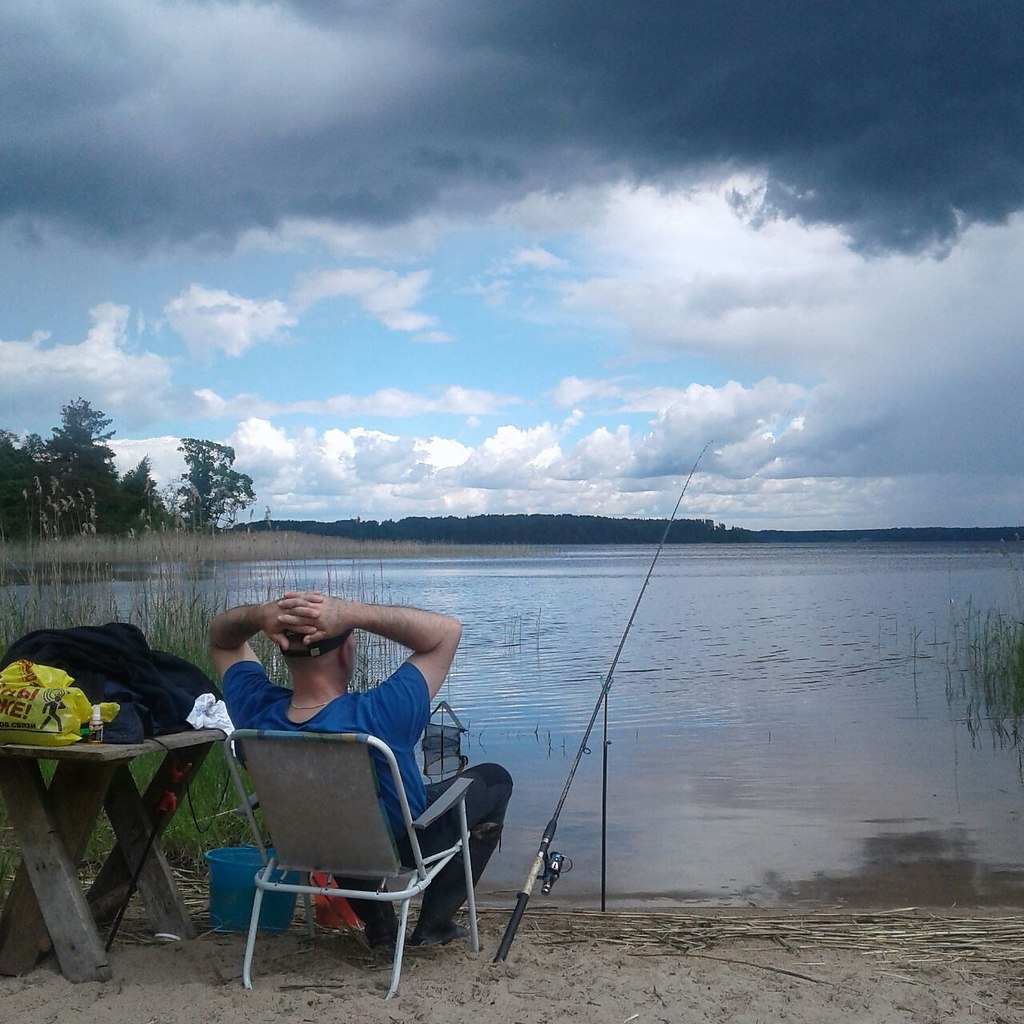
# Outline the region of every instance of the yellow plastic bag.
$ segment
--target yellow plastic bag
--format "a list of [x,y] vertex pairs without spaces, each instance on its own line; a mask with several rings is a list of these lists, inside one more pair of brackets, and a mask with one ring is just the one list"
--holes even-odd
[[[83,726],[88,727],[92,713],[92,703],[82,690],[74,686],[72,677],[60,669],[34,663],[24,659],[11,663],[0,672],[0,743],[16,743],[54,746],[67,745],[81,740]],[[112,720],[121,708],[117,703],[105,702],[100,705],[102,720],[106,723]]]

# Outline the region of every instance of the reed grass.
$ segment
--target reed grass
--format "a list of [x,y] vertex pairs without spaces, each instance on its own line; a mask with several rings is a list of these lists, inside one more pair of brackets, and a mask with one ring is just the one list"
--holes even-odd
[[257,561],[264,562],[361,559],[464,557],[501,552],[523,551],[522,547],[453,545],[406,541],[364,541],[324,535],[284,531],[233,532],[213,534],[169,530],[143,532],[129,537],[82,533],[63,538],[48,538],[30,541],[0,541],[0,572],[16,572],[18,566],[34,566],[38,569],[47,565],[92,567],[137,566],[140,570],[159,562],[181,564]]
[[1008,555],[1010,568],[1014,575],[1015,610],[977,608],[970,601],[960,614],[951,604],[951,656],[947,668],[947,700],[964,705],[966,721],[973,738],[977,740],[987,729],[995,742],[1002,746],[1020,747],[1024,732],[1024,577],[1019,564]]

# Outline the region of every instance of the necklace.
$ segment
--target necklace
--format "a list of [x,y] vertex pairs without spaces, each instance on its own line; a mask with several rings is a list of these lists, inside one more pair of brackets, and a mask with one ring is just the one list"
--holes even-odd
[[290,707],[295,710],[312,710],[320,708],[331,702],[332,699],[313,705],[298,705],[293,702],[290,702]]

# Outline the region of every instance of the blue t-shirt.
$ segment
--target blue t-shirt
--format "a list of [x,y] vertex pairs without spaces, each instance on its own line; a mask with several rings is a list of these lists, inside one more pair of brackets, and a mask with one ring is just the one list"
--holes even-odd
[[[403,663],[384,683],[369,691],[348,693],[335,699],[302,724],[287,719],[287,710],[293,691],[270,682],[263,665],[257,661],[242,661],[234,664],[224,673],[222,691],[232,724],[237,728],[323,732],[356,732],[370,734],[385,742],[392,750],[398,763],[412,817],[416,818],[427,807],[423,780],[416,757],[416,746],[430,718],[430,698],[426,682],[421,672],[410,662]],[[405,835],[400,805],[387,762],[376,755],[381,794],[396,836]]]

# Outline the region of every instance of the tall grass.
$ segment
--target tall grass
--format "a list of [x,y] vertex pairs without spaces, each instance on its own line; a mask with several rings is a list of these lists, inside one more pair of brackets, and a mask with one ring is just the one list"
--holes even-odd
[[[0,652],[29,631],[125,621],[139,626],[153,649],[169,652],[192,662],[214,679],[206,641],[208,623],[230,603],[266,601],[289,589],[308,589],[311,579],[328,579],[327,592],[369,602],[380,600],[384,573],[367,578],[354,560],[423,554],[424,545],[373,545],[295,534],[207,536],[153,533],[129,540],[88,536],[15,545],[0,542]],[[201,868],[206,849],[248,841],[245,819],[232,813],[235,797],[220,748],[214,748],[198,774],[163,839],[168,858],[181,867]],[[399,647],[378,637],[365,636],[360,645],[352,687],[365,690],[387,677],[405,655]],[[16,847],[4,814],[0,810],[0,891],[6,891],[17,865]],[[287,673],[278,649],[265,636],[256,636],[252,645],[274,679],[286,681]],[[108,825],[102,824],[86,855],[85,874],[105,857],[113,841]],[[132,765],[141,786],[148,782],[160,759],[156,754]],[[342,575],[343,559],[352,559],[352,571]],[[430,555],[442,553],[431,546]]]
[[1024,623],[1020,617],[997,610],[982,611],[969,606],[955,626],[955,663],[947,678],[947,695],[951,701],[962,702],[965,707],[967,724],[976,739],[987,728],[998,743],[1020,746],[1024,730]]
[[995,743],[1020,747],[1024,735],[1024,575],[1018,562],[1007,553],[1009,569],[1014,575],[1015,609],[978,609],[969,602],[961,614],[951,607],[952,656],[947,670],[947,700],[964,705],[967,725],[976,741],[987,730]]

